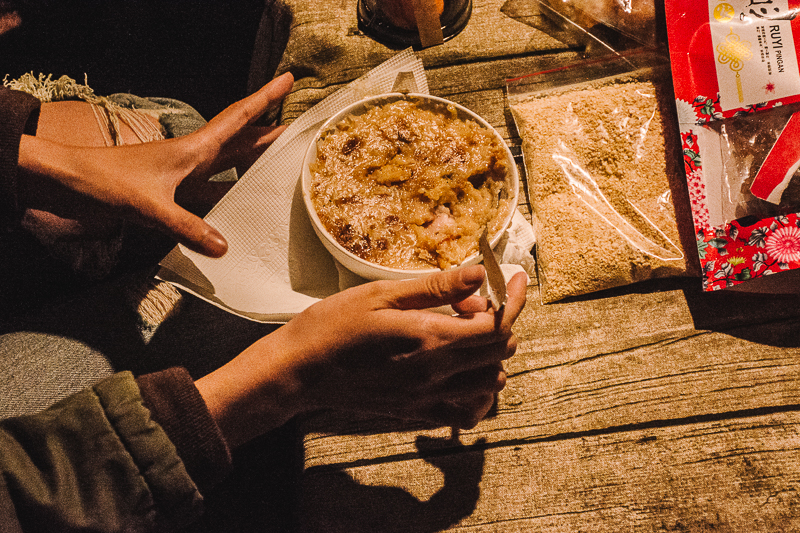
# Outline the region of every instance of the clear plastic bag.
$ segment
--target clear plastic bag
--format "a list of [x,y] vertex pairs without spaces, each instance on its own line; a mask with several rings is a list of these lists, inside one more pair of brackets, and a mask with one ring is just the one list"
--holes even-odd
[[672,108],[672,94],[663,68],[644,68],[631,70],[631,60],[593,62],[511,81],[507,85],[510,107],[521,138],[534,224],[537,237],[537,262],[542,301],[546,303],[653,278],[687,275],[687,265],[672,199],[673,187],[685,183]]
[[641,45],[648,46],[655,46],[659,38],[656,28],[656,9],[654,0],[539,0],[541,12],[555,25],[571,32],[580,43],[588,45],[601,42],[617,51]]
[[758,197],[750,189],[765,162],[790,119],[800,108],[796,105],[776,107],[760,113],[747,114],[708,124],[708,135],[714,137],[719,146],[719,167],[710,167],[705,177],[707,188],[718,188],[720,193],[713,195],[719,205],[712,207],[718,214],[712,223],[721,224],[746,217],[754,217],[760,219],[793,213],[800,211],[800,172],[794,171],[786,189],[773,201]]

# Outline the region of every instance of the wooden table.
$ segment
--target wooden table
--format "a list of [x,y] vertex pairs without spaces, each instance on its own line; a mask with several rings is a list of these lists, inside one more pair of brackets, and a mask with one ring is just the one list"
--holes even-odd
[[[305,464],[298,514],[300,532],[536,531],[583,532],[661,531],[770,532],[800,530],[800,303],[796,296],[734,292],[702,293],[697,277],[649,282],[559,303],[540,306],[537,286],[529,287],[528,304],[514,329],[520,341],[517,355],[508,362],[508,386],[500,393],[496,410],[476,428],[451,439],[450,430],[390,420],[324,412],[301,420]],[[447,97],[478,112],[497,128],[512,146],[520,146],[503,91],[506,79],[579,57],[577,52],[529,24],[539,21],[534,11],[516,21],[502,12],[534,7],[533,1],[474,0],[472,20],[462,34],[441,46],[419,52],[428,72],[431,94]],[[362,35],[356,28],[354,0],[287,1],[291,36],[278,72],[292,70],[298,82],[283,108],[284,120],[290,121],[316,102],[396,53]]]

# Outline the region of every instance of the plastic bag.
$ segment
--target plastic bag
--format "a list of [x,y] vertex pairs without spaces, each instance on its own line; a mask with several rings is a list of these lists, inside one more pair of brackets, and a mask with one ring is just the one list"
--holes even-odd
[[[720,199],[721,223],[746,217],[765,218],[778,216],[800,211],[800,176],[795,169],[788,168],[789,176],[784,184],[783,180],[761,193],[758,188],[759,183],[768,185],[769,178],[773,176],[764,168],[768,157],[773,154],[776,144],[792,118],[798,110],[798,106],[780,106],[766,112],[750,114],[736,117],[709,125],[708,129],[719,138],[720,161],[719,174],[720,185],[723,189]],[[769,191],[775,191],[772,200]],[[768,171],[777,169],[774,164]],[[777,191],[777,186],[783,184],[782,188]],[[794,162],[788,161],[789,167]]]
[[576,41],[586,45],[595,44],[601,42],[611,49],[619,51],[639,45],[652,46],[657,45],[658,37],[656,29],[655,0],[539,0],[541,12],[553,23],[575,36]]
[[509,104],[521,138],[537,245],[536,249],[541,298],[546,303],[653,278],[687,275],[687,266],[673,205],[671,185],[684,184],[675,122],[672,113],[672,92],[668,82],[668,70],[661,66],[637,69],[631,58],[590,62],[510,81],[507,85]]

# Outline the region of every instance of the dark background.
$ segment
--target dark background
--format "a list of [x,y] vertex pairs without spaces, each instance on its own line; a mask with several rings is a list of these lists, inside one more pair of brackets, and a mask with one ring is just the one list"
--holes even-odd
[[[0,15],[17,12],[22,25],[0,34],[0,79],[7,74],[11,80],[27,72],[52,74],[55,79],[65,74],[83,84],[85,79],[98,95],[127,92],[144,97],[170,97],[189,103],[208,120],[233,102],[246,96],[253,47],[264,10],[274,4],[276,0],[236,0],[232,2],[203,1],[111,0],[106,1],[52,0],[0,0]],[[201,520],[185,529],[186,533],[290,532],[294,522],[293,511],[301,465],[296,431],[291,423],[234,451],[234,470],[223,482],[205,495],[206,513]],[[52,284],[69,285],[67,278],[35,271]],[[42,283],[43,291],[50,294],[52,287],[48,283]]]
[[57,78],[65,74],[82,83],[86,74],[89,86],[99,95],[128,92],[145,97],[170,97],[189,103],[208,119],[236,100],[246,96],[247,79],[255,38],[265,6],[270,0],[201,1],[137,0],[7,0],[0,2],[0,9],[15,9],[21,17],[22,25],[0,36],[0,74],[15,78],[27,72],[50,74]]

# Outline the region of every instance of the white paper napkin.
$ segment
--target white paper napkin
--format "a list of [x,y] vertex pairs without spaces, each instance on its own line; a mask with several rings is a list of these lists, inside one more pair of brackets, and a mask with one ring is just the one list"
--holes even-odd
[[295,120],[205,218],[226,237],[230,249],[222,258],[214,259],[195,253],[181,245],[173,249],[161,263],[157,278],[167,281],[227,311],[258,322],[284,323],[315,302],[364,281],[337,264],[318,239],[307,216],[300,190],[301,168],[306,149],[323,122],[343,107],[372,95],[390,92],[399,73],[412,73],[417,92],[429,94],[423,63],[408,48],[320,102]]

